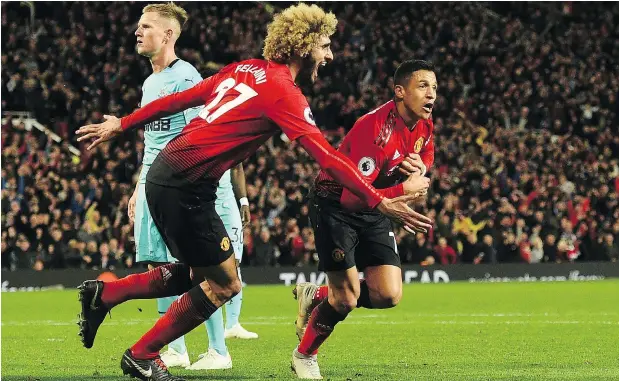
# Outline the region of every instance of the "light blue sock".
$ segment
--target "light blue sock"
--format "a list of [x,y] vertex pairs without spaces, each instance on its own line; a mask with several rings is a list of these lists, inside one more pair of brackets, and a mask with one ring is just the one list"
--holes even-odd
[[[234,326],[239,323],[239,318],[241,310],[242,302],[242,295],[243,293],[242,290],[240,292],[225,304],[226,308],[226,329],[230,329]],[[238,272],[239,278],[242,284],[242,281],[239,267]]]
[[207,329],[209,344],[209,348],[213,348],[216,352],[223,356],[226,356],[228,352],[225,341],[224,334],[224,328],[223,315],[222,308],[219,308],[216,312],[211,315],[209,319],[205,321],[206,329]]
[[[176,296],[169,296],[171,297],[157,298],[157,306],[160,316],[163,316],[173,302],[179,298]],[[177,339],[169,343],[168,346],[180,354],[184,354],[187,350],[184,338],[184,336],[182,336]]]

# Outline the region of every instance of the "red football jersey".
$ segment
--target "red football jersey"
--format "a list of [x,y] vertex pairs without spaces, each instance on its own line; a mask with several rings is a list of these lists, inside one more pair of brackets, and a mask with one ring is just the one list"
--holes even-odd
[[294,82],[287,65],[256,59],[251,59],[226,66],[218,73],[204,80],[190,89],[159,100],[157,116],[152,114],[152,108],[147,112],[141,109],[120,120],[124,129],[157,118],[172,109],[185,109],[198,106],[204,106],[198,117],[194,118],[160,153],[161,157],[176,173],[160,177],[154,173],[148,180],[158,183],[178,185],[187,185],[202,179],[218,180],[225,171],[249,157],[274,134],[283,131],[291,141],[308,134],[322,133],[317,127],[306,99]]
[[[345,137],[338,150],[357,164],[359,170],[364,176],[367,182],[372,184],[375,188],[385,190],[383,194],[388,197],[393,197],[403,194],[401,183],[406,179],[396,170],[408,154],[419,154],[428,171],[431,167],[434,161],[433,124],[431,120],[426,121],[420,120],[412,129],[408,128],[397,112],[395,102],[392,100],[361,117]],[[356,196],[346,190],[323,171],[320,171],[316,179],[316,190],[318,195],[342,201],[344,205],[352,206],[355,202]]]

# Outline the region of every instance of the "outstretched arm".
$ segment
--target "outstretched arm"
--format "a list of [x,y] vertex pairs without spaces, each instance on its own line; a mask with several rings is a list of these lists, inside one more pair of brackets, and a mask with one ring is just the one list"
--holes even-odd
[[176,93],[160,98],[137,110],[131,114],[121,119],[121,128],[125,130],[156,120],[162,117],[171,115],[199,105],[203,105],[211,94],[213,89],[213,77],[209,77],[196,85],[184,91]]
[[374,188],[366,182],[353,163],[346,156],[334,149],[322,135],[318,133],[313,133],[307,135],[301,136],[298,140],[302,147],[316,160],[323,170],[333,178],[360,198],[369,208],[374,208],[383,200],[384,196]]
[[395,198],[386,198],[365,181],[348,158],[333,148],[319,132],[298,137],[298,141],[304,148],[320,165],[329,175],[360,198],[371,208],[375,208],[381,213],[402,223],[407,231],[411,232],[416,231],[427,232],[432,226],[432,220],[416,212],[405,204],[414,199],[415,195],[406,195]]
[[408,231],[427,231],[431,226],[432,220],[419,214],[405,204],[415,197],[407,195],[392,199],[386,198],[364,180],[362,175],[351,161],[341,153],[337,151],[330,145],[316,126],[310,109],[305,98],[299,92],[282,98],[271,108],[267,110],[266,115],[279,126],[290,140],[298,140],[303,147],[332,178],[350,190],[362,200],[365,205],[401,222]]
[[84,126],[77,130],[76,134],[81,135],[77,141],[90,140],[94,141],[86,148],[89,150],[129,129],[187,109],[204,104],[212,91],[214,82],[213,77],[209,77],[195,86],[187,90],[158,99],[139,109],[131,114],[120,119],[116,117],[105,115],[103,123]]
[[[377,189],[377,191],[387,198],[392,199],[405,195],[412,195],[416,198],[425,195],[429,186],[429,179],[420,175],[411,175],[406,181],[391,187],[383,189]],[[359,199],[356,195],[346,188],[344,188],[340,200],[341,205],[347,209],[355,211],[356,210],[364,209],[363,201]]]

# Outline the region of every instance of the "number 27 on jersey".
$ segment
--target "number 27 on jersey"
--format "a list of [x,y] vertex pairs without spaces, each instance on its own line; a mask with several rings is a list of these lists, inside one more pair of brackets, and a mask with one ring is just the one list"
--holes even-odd
[[[222,115],[252,98],[258,95],[258,94],[255,90],[243,83],[236,84],[235,78],[228,78],[220,83],[214,92],[218,95],[210,103],[203,108],[199,115],[210,124]],[[212,113],[211,112],[221,101],[229,90],[236,90],[239,94],[237,97],[227,102],[222,104]]]

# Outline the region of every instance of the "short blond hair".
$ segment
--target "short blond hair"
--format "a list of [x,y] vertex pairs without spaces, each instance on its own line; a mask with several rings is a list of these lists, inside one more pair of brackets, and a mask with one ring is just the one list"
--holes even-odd
[[152,12],[156,12],[161,16],[168,19],[176,20],[181,28],[178,31],[179,36],[189,17],[185,9],[177,5],[172,2],[166,3],[150,4],[144,7],[142,13]]
[[308,55],[312,49],[316,46],[321,36],[331,36],[335,31],[337,24],[337,19],[332,12],[327,13],[317,5],[308,6],[302,2],[295,6],[291,6],[280,13],[276,14],[273,21],[268,25],[268,29],[264,47],[263,54],[266,59],[280,63],[287,63],[294,56],[304,57]]

